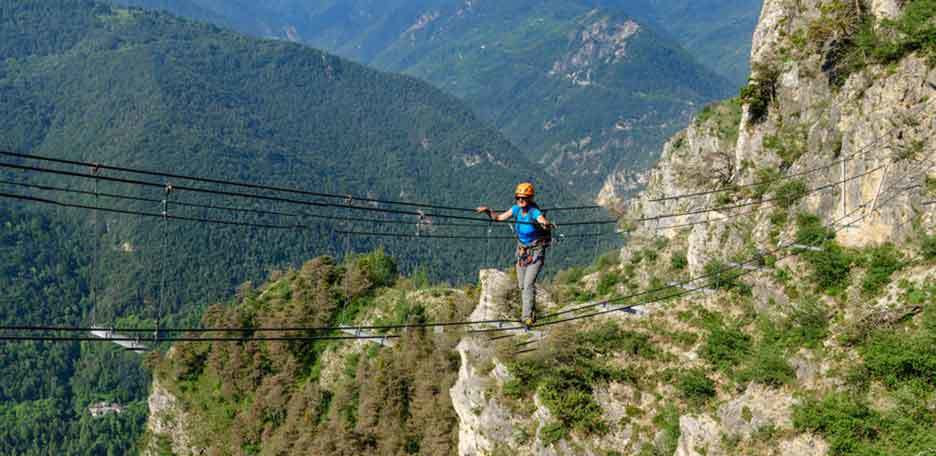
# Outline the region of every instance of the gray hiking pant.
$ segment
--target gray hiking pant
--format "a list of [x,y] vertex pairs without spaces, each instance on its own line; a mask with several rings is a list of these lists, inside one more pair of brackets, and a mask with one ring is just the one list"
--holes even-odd
[[542,259],[528,266],[522,267],[518,265],[516,269],[519,288],[521,292],[522,306],[522,320],[534,317],[535,298],[536,286],[535,282],[546,259]]

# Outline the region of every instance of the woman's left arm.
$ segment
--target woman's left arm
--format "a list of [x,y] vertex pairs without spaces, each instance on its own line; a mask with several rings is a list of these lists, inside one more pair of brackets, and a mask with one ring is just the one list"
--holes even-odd
[[539,224],[545,229],[551,229],[552,225],[550,221],[545,217],[545,214],[540,213],[539,217],[536,219]]

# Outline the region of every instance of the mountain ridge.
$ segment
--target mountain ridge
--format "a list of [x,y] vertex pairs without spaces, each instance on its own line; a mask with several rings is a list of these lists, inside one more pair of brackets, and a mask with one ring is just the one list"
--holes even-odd
[[[676,43],[632,16],[621,5],[563,0],[528,0],[504,3],[429,0],[417,2],[394,2],[377,11],[368,3],[321,2],[282,9],[277,26],[261,27],[254,21],[234,22],[241,30],[267,36],[263,29],[273,29],[272,35],[321,47],[385,70],[401,72],[424,79],[458,96],[515,143],[530,161],[548,165],[551,173],[590,195],[598,191],[606,176],[622,169],[645,167],[654,159],[654,152],[700,105],[728,95],[732,84],[699,63]],[[632,51],[610,60],[590,55],[590,48],[602,49],[615,45],[620,53],[629,45]],[[572,58],[579,54],[573,77],[552,71],[560,60]],[[612,45],[617,28],[639,25],[638,29]],[[143,0],[127,0],[132,4],[157,7],[166,3]]]

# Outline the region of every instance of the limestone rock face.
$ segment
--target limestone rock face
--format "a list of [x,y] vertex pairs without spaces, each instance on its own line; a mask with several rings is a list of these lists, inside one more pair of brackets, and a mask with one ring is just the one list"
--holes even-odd
[[748,437],[758,430],[771,426],[780,429],[792,428],[791,411],[793,403],[793,399],[789,394],[757,384],[750,384],[742,395],[729,401],[720,407],[718,411],[719,422],[727,435]]
[[[771,170],[800,177],[809,194],[792,205],[791,211],[811,212],[836,229],[839,243],[854,247],[904,240],[913,233],[913,218],[933,223],[936,206],[921,204],[928,199],[921,187],[926,176],[935,174],[930,165],[936,154],[936,70],[929,67],[924,57],[911,54],[888,68],[873,65],[849,75],[840,85],[833,84],[823,57],[817,53],[792,58],[790,37],[821,17],[821,1],[797,2],[766,0],[755,35],[751,59],[756,72],[776,72],[775,93],[763,120],[754,121],[746,104],[736,119],[737,135],[725,135],[723,122],[735,119],[723,117],[718,121],[701,117],[667,143],[660,163],[651,171],[646,190],[626,207],[640,234],[672,237],[689,230],[688,262],[695,273],[708,258],[740,249],[742,240],[724,234],[727,225],[733,234],[749,230],[759,251],[771,251],[790,243],[791,229],[781,230],[777,239],[771,241],[769,213],[777,206],[774,187],[761,197],[765,201],[758,207],[743,192],[730,199],[730,192],[705,192],[738,185],[746,190],[762,180],[759,173]],[[871,3],[872,13],[881,18],[899,15],[899,1],[879,0]],[[726,207],[719,211],[705,211],[713,207]],[[661,199],[681,195],[691,195],[683,198]],[[689,212],[676,218],[669,215]]]
[[205,454],[204,450],[193,447],[189,434],[189,430],[193,424],[191,417],[185,412],[178,400],[173,394],[160,384],[159,379],[155,375],[148,400],[149,416],[147,422],[147,430],[152,437],[141,452],[145,456],[156,456],[162,454],[159,441],[168,441],[173,454],[178,456],[199,455]]
[[681,436],[674,456],[701,456],[705,455],[716,456],[725,455],[719,444],[720,434],[719,435],[720,428],[713,418],[706,415],[697,416],[680,416],[679,424]]

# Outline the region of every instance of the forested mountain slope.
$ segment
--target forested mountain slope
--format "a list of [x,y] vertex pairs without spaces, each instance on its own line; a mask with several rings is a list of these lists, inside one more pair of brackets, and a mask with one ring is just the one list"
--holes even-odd
[[[539,184],[544,205],[581,202],[539,167],[524,160],[508,141],[473,115],[459,100],[413,78],[379,72],[331,55],[291,43],[250,38],[162,13],[123,8],[84,0],[2,0],[0,8],[0,149],[90,162],[389,199],[424,200],[457,206],[506,205],[516,181],[532,178]],[[384,246],[400,259],[401,269],[410,270],[421,264],[434,279],[461,281],[484,261],[483,241],[454,242],[338,236],[335,229],[391,231],[413,235],[417,217],[400,217],[406,225],[338,224],[301,215],[369,216],[365,213],[178,192],[170,194],[169,212],[176,216],[306,227],[302,229],[277,230],[176,221],[163,225],[159,219],[101,212],[71,209],[3,199],[4,256],[0,316],[3,324],[152,325],[161,301],[163,324],[195,322],[206,304],[231,295],[236,285],[264,277],[271,267],[295,264],[311,256]],[[92,452],[97,438],[116,455],[134,443],[144,412],[138,403],[119,420],[90,421],[86,408],[92,401],[107,399],[128,403],[143,398],[148,380],[135,355],[91,344],[4,343],[0,368],[4,450],[34,454]],[[135,201],[54,192],[2,184],[3,193],[160,214],[162,190],[101,181],[97,191],[155,200]],[[2,168],[2,180],[93,191],[93,180]],[[294,213],[278,216],[181,206],[183,202]],[[90,174],[87,168],[2,157],[3,162]],[[102,170],[101,175],[180,185],[209,186]],[[491,241],[490,263],[508,261],[509,243]],[[432,229],[435,233],[485,235],[486,223],[479,229]],[[99,293],[94,307],[89,296],[92,278]]]
[[[920,456],[936,447],[936,116],[936,1],[767,0],[753,45],[753,78],[740,96],[709,107],[668,142],[643,194],[621,205],[630,237],[625,249],[597,259],[591,267],[561,272],[543,288],[536,327],[510,335],[494,324],[477,323],[484,333],[411,326],[391,348],[359,341],[308,346],[181,344],[159,360],[156,375],[159,404],[149,423],[152,429],[182,422],[150,443],[185,454],[202,450],[350,454],[562,455],[881,455]],[[387,280],[379,253],[342,264],[321,257],[205,314],[205,323],[233,325],[252,315],[262,324],[303,315],[311,302],[329,301],[326,314],[362,324],[511,318],[519,312],[515,279],[503,271],[483,270],[477,288],[428,287],[410,279]],[[370,277],[371,289],[349,286],[360,276]],[[363,312],[353,303],[360,298],[376,303]],[[425,365],[436,372],[433,383],[425,381]]]
[[[675,41],[631,13],[628,5],[601,4],[578,0],[524,0],[507,2],[438,0],[375,2],[362,1],[322,1],[240,6],[233,2],[127,0],[131,4],[168,8],[181,13],[195,3],[222,17],[214,22],[261,36],[273,36],[314,45],[385,70],[405,73],[428,81],[466,101],[482,117],[500,129],[530,160],[546,166],[551,174],[593,195],[611,172],[640,170],[651,164],[664,139],[684,125],[690,115],[707,102],[729,95],[734,85],[705,66]],[[656,8],[633,8],[650,12]],[[197,18],[213,20],[202,13]]]

